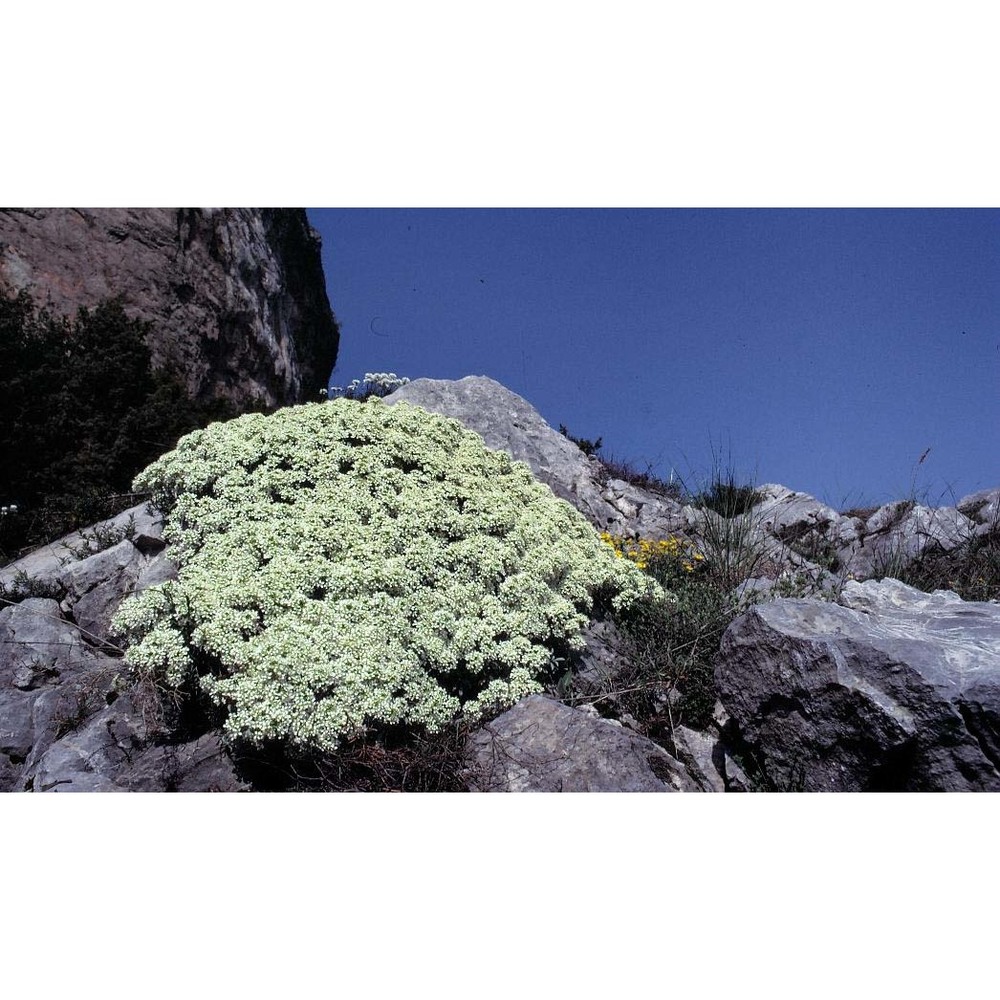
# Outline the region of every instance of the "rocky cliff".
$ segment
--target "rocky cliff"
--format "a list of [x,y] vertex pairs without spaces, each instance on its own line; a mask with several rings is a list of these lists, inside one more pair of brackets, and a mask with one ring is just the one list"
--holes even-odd
[[325,385],[338,353],[339,330],[326,294],[318,237],[301,209],[0,209],[0,291],[30,290],[38,303],[65,314],[121,294],[128,314],[153,322],[150,343],[155,367],[172,364],[183,376],[193,397],[201,402],[224,397],[242,409],[260,403],[270,407],[311,399]]

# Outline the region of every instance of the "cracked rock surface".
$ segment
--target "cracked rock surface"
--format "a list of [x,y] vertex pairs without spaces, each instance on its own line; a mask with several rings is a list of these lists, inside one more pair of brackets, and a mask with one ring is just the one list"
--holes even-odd
[[[122,683],[120,655],[106,640],[109,622],[125,595],[177,574],[163,547],[161,516],[141,505],[99,526],[109,546],[102,549],[93,531],[76,532],[0,570],[0,581],[10,593],[28,579],[32,588],[59,596],[36,596],[0,603],[0,791],[146,791],[237,790],[243,788],[217,732],[190,739],[170,738],[151,724],[155,706]],[[131,537],[113,541],[126,527]]]
[[682,763],[652,741],[596,714],[577,709],[539,695],[530,695],[471,736],[473,791],[534,792],[668,792],[701,790]]
[[823,791],[897,790],[902,791],[1000,790],[1000,604],[965,602],[946,590],[928,594],[889,579],[846,584],[840,605],[810,600],[779,600],[755,607],[731,624],[723,638],[715,672],[720,697],[739,736],[777,788]]

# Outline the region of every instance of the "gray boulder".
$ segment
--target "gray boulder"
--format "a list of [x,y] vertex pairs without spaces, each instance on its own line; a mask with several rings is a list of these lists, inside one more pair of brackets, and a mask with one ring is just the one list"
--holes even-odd
[[229,753],[218,732],[211,732],[185,743],[157,745],[150,748],[133,760],[128,768],[122,770],[117,778],[118,785],[130,791],[224,792],[251,790],[250,786],[237,776]]
[[162,723],[156,696],[122,675],[120,652],[107,638],[110,619],[126,595],[176,575],[177,570],[164,549],[161,516],[142,505],[107,522],[68,536],[0,570],[5,597],[0,602],[0,791],[238,790],[244,788],[216,732],[184,742],[163,744],[169,734]]
[[17,604],[0,607],[0,790],[21,790],[26,762],[40,749],[60,737],[69,721],[97,708],[97,698],[87,704],[88,681],[97,676],[109,659],[81,639],[78,630],[62,616],[58,603],[53,599],[29,598]]
[[107,639],[107,624],[125,595],[134,589],[144,563],[148,561],[130,540],[123,540],[110,548],[67,566],[56,578],[66,591],[61,603],[62,611],[72,614],[73,620],[84,634],[92,638]]
[[614,533],[657,539],[675,536],[695,543],[704,514],[690,506],[683,505],[670,496],[649,490],[620,479],[605,479],[597,459],[590,459],[593,474],[603,500],[618,512],[618,517],[606,527]]
[[753,517],[764,532],[813,564],[834,568],[838,567],[845,552],[850,553],[858,543],[862,522],[857,518],[845,516],[808,494],[791,490],[779,484],[765,484],[757,489],[763,497],[753,510]]
[[974,525],[974,533],[979,536],[1000,532],[1000,488],[979,491],[964,497],[956,504],[958,510],[967,517]]
[[907,502],[882,505],[863,525],[861,542],[848,553],[843,553],[847,565],[855,578],[861,579],[876,575],[893,575],[923,556],[951,551],[966,543],[974,534],[974,522],[954,507],[933,508]]
[[[87,717],[74,728],[50,742],[40,740],[20,775],[20,790],[40,792],[124,791],[245,791],[248,786],[238,778],[232,761],[217,732],[211,732],[186,742],[155,742],[141,705],[131,692],[127,692]],[[38,709],[44,713],[48,707],[39,704]]]
[[1000,605],[964,602],[948,591],[926,594],[892,580],[846,583],[839,605],[813,600],[779,600],[755,607],[731,624],[723,638],[715,673],[719,696],[749,757],[760,764],[771,787],[810,790],[1000,790]]
[[527,401],[499,383],[485,376],[468,376],[458,380],[417,379],[398,389],[385,399],[387,406],[403,402],[455,419],[481,436],[488,447],[506,452],[529,466],[537,479],[548,485],[557,496],[569,502],[597,527],[620,533],[640,531],[650,536],[666,529],[668,525],[687,523],[678,503],[620,481],[601,482],[600,463],[584,454],[578,446],[550,426]]
[[658,745],[640,735],[598,716],[596,712],[576,709],[539,695],[530,695],[469,737],[470,762],[469,785],[472,791],[505,792],[651,792],[700,791],[699,785],[690,777],[682,764]]

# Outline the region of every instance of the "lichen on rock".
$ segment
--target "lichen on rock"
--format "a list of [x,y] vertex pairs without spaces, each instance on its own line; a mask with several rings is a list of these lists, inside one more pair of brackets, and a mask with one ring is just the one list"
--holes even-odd
[[404,403],[391,407],[376,399],[362,404],[345,400],[286,408],[268,416],[251,414],[189,434],[136,479],[135,489],[149,491],[167,519],[165,534],[180,576],[124,602],[114,622],[115,633],[127,638],[130,666],[170,685],[198,687],[226,712],[225,731],[232,738],[325,752],[386,725],[413,725],[433,732],[458,717],[475,722],[539,690],[556,657],[583,648],[581,633],[599,596],[619,611],[641,596],[662,590],[636,567],[616,556],[578,512],[534,479],[529,469],[456,422]]

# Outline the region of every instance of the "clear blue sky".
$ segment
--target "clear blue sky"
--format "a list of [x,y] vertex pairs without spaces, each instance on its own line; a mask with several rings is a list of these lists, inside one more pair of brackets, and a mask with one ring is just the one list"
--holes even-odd
[[334,384],[344,384],[370,371],[449,379],[485,373],[529,400],[553,427],[564,424],[578,437],[603,437],[604,451],[668,477],[672,467],[690,482],[711,472],[713,450],[742,475],[811,493],[836,507],[899,499],[914,489],[936,503],[947,503],[977,489],[1000,485],[1000,210],[309,209],[310,220],[321,234],[329,298],[343,328]]

